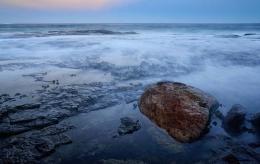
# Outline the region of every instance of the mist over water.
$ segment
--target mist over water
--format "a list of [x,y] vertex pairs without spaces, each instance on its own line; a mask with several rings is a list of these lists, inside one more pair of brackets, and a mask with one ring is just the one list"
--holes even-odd
[[[122,86],[133,85],[145,87],[150,84],[160,81],[173,81],[182,82],[199,88],[216,97],[223,106],[223,113],[227,112],[233,104],[241,104],[247,108],[248,112],[257,112],[260,108],[260,24],[77,24],[70,24],[18,25],[0,25],[0,94],[7,93],[13,95],[20,93],[30,94],[38,91],[47,83],[58,79],[60,87],[75,86],[79,87],[96,82],[107,84],[107,88],[100,89],[98,93],[109,92],[118,92]],[[123,108],[130,109],[129,105],[120,105],[112,109],[105,109],[99,113],[83,114],[79,120],[85,120],[84,124],[70,117],[68,122],[73,122],[83,129],[87,133],[96,132],[95,127],[102,130],[98,136],[86,136],[91,142],[81,145],[91,147],[96,137],[104,144],[114,142],[102,137],[107,129],[116,127],[118,117],[130,114],[144,121],[144,126],[153,132],[142,132],[136,136],[144,140],[148,139],[150,133],[158,133],[151,124],[138,112],[125,112]],[[58,154],[71,154],[73,146],[58,152]],[[128,97],[139,95],[138,91],[126,92]],[[83,136],[74,146],[80,146],[85,138]],[[110,156],[102,153],[93,158]],[[71,134],[77,140],[79,131]],[[112,153],[116,149],[111,146],[108,150]],[[128,151],[139,149],[136,145]],[[151,152],[144,155],[150,156],[155,152]],[[94,122],[103,118],[103,122]],[[121,144],[130,144],[123,140]],[[167,136],[162,133],[164,137],[168,140]],[[82,89],[82,93],[87,92]],[[109,122],[106,126],[105,121]],[[135,97],[135,101],[139,98]]]
[[[1,92],[12,92],[12,89],[23,90],[30,90],[27,85],[20,84],[29,79],[24,79],[15,85],[10,85],[10,81],[21,78],[23,74],[51,71],[56,72],[59,77],[66,83],[66,74],[71,71],[81,72],[79,77],[84,79],[76,82],[76,83],[92,81],[92,77],[86,75],[90,70],[98,72],[100,79],[94,78],[97,81],[106,79],[110,81],[122,82],[135,80],[135,81],[148,83],[155,82],[159,80],[171,80],[185,82],[198,87],[216,95],[221,100],[229,105],[235,103],[241,103],[249,107],[250,110],[257,110],[260,105],[256,100],[260,95],[259,76],[260,54],[260,24],[254,24],[148,24],[84,24],[72,25],[68,24],[52,25],[51,24],[41,25],[0,25],[0,56]],[[103,73],[107,75],[102,77]]]

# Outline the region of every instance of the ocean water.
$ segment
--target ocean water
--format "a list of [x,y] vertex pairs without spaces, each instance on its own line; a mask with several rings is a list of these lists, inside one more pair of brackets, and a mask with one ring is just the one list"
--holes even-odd
[[[17,93],[29,94],[41,89],[47,82],[58,80],[60,86],[66,86],[88,84],[96,82],[103,83],[110,83],[114,86],[123,86],[135,84],[144,86],[160,81],[173,81],[182,82],[199,88],[215,96],[222,105],[221,111],[225,114],[233,104],[240,104],[246,107],[249,113],[254,113],[260,110],[260,24],[0,24],[0,93],[13,95]],[[61,146],[53,156],[54,159],[59,158],[63,164],[70,160],[81,162],[108,158],[139,159],[146,160],[157,153],[159,159],[151,159],[151,163],[155,163],[161,160],[168,162],[172,159],[172,149],[176,155],[182,148],[178,145],[171,149],[171,142],[175,143],[166,133],[151,122],[137,110],[132,110],[132,105],[121,103],[114,106],[100,110],[71,117],[64,121],[75,125],[76,129],[69,133],[75,141],[71,145]],[[132,135],[127,136],[119,141],[111,139],[110,129],[116,129],[119,124],[120,117],[129,116],[140,119],[143,124],[141,130]],[[187,155],[175,156],[175,159],[182,161]],[[158,145],[158,138],[163,137],[163,141]],[[36,77],[45,74],[40,80]],[[190,154],[195,153],[189,150]],[[140,146],[144,148],[140,151]]]
[[[170,80],[184,82],[207,91],[213,94],[225,104],[229,105],[235,103],[240,103],[246,106],[251,110],[259,110],[260,102],[256,99],[260,97],[259,75],[260,55],[260,24],[71,24],[50,24],[20,25],[12,24],[10,25],[0,25],[0,81],[1,83],[0,92],[9,92],[13,93],[21,91],[26,91],[38,86],[33,84],[29,84],[30,79],[23,78],[19,75],[42,72],[50,72],[48,75],[50,80],[54,76],[59,79],[61,79],[61,83],[85,83],[95,81],[112,81],[121,82],[132,81],[145,82],[149,83],[162,80]],[[79,73],[79,77],[74,80],[66,76],[72,72]]]

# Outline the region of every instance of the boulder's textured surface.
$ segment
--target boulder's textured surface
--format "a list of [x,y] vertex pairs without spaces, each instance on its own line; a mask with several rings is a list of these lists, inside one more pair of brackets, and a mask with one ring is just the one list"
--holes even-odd
[[161,82],[149,87],[141,97],[139,104],[140,110],[144,114],[153,121],[159,126],[167,131],[170,135],[176,139],[181,142],[190,142],[196,139],[201,136],[207,127],[210,119],[210,110],[218,108],[219,104],[217,100],[213,97],[196,88],[180,83],[165,82]]

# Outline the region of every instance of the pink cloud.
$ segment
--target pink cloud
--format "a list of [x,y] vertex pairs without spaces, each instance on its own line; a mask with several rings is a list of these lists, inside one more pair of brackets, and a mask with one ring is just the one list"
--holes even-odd
[[89,9],[99,9],[113,6],[118,5],[127,1],[129,0],[0,0],[0,5],[5,5],[19,7],[33,8],[54,9],[74,9],[78,8]]

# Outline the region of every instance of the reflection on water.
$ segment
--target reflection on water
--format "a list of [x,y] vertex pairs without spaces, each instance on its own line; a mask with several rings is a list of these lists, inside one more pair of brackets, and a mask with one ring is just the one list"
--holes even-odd
[[[134,108],[134,104],[122,104],[108,109],[81,115],[77,117],[66,120],[66,122],[72,122],[76,127],[75,129],[70,131],[69,133],[75,140],[74,146],[65,146],[64,149],[60,149],[55,155],[50,158],[55,159],[61,159],[61,162],[68,163],[75,161],[80,162],[80,163],[97,161],[103,159],[133,159],[142,161],[143,160],[155,163],[160,162],[160,158],[167,159],[168,162],[173,161],[176,157],[180,158],[179,154],[184,152],[185,146],[175,141],[170,137],[168,136],[166,132],[158,128],[140,113],[138,109]],[[117,135],[117,129],[120,124],[120,118],[125,117],[125,116],[134,118],[140,120],[142,128],[131,135],[114,137]]]

